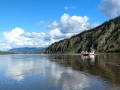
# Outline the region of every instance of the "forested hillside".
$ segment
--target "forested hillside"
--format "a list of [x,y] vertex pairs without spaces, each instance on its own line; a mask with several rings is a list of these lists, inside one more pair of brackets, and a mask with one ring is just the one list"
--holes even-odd
[[101,25],[89,30],[84,30],[86,31],[82,32],[81,33],[71,37],[70,39],[65,39],[58,42],[56,42],[51,45],[46,49],[45,53],[66,53],[70,52],[77,53],[81,52],[82,50],[89,51],[90,51],[90,47],[94,48],[96,51],[101,52],[119,52],[120,50],[120,16],[114,19],[110,19],[112,20],[107,21]]

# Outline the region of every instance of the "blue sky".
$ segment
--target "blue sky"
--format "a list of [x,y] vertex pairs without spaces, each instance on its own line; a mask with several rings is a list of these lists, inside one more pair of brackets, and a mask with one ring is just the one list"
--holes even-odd
[[26,46],[32,47],[36,47],[47,46],[54,42],[58,41],[62,39],[71,37],[71,36],[79,33],[82,31],[87,30],[96,26],[110,19],[120,15],[120,10],[119,12],[120,6],[120,1],[118,0],[0,0],[0,50],[6,50],[11,48],[22,47],[28,47]]
[[[41,21],[45,21],[46,24],[52,23],[54,20],[59,21],[60,21],[60,17],[65,13],[67,13],[72,16],[73,15],[83,16],[87,15],[90,19],[89,21],[92,23],[96,22],[100,22],[101,23],[105,21],[106,19],[106,18],[98,9],[98,5],[100,4],[100,0],[94,0],[94,4],[92,0],[92,3],[91,0],[0,0],[0,13],[1,11],[0,18],[0,23],[2,27],[0,29],[5,30],[10,30],[15,27],[20,27],[24,29],[26,30],[24,31],[44,31],[44,26],[42,25],[36,24],[39,23]],[[72,9],[65,10],[64,7],[71,7],[73,6],[77,7],[74,9],[70,8]],[[100,17],[102,18],[97,18]]]

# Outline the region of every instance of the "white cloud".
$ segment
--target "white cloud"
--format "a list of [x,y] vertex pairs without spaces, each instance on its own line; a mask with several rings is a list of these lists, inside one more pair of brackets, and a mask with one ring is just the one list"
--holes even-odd
[[37,47],[48,46],[50,44],[50,40],[48,43],[48,41],[44,41],[45,33],[41,32],[42,33],[32,32],[24,32],[24,30],[20,28],[16,27],[18,28],[12,29],[12,30],[8,32],[4,32],[3,34],[5,39],[4,42],[4,44],[1,40],[0,46],[2,46],[0,49],[2,50],[11,49],[9,48],[24,47],[28,47],[26,46],[33,47]]
[[60,31],[60,28],[56,28],[52,30],[50,30],[49,35],[50,37],[57,40],[58,38],[58,40],[70,37],[71,35],[72,34],[68,33],[65,34]]
[[59,27],[61,28],[61,32],[64,33],[71,33],[75,34],[80,33],[80,32],[89,28],[90,28],[90,24],[88,22],[89,18],[87,16],[81,17],[83,16],[71,16],[71,18],[68,14],[64,13],[61,18],[61,23],[60,21]]
[[72,6],[67,6],[63,8],[66,10],[71,9],[76,9],[78,7]]
[[4,42],[1,41],[0,44],[0,50],[7,50],[12,48],[8,43]]
[[55,20],[53,23],[53,27],[54,25],[55,27],[59,25],[58,24]]
[[108,18],[114,18],[120,15],[120,0],[102,0],[101,4],[99,6],[100,11],[105,14]]
[[20,42],[23,37],[20,37],[20,35],[24,33],[23,29],[16,27],[18,28],[13,29],[9,32],[4,32],[3,34],[6,40],[10,42],[15,42],[19,44],[22,42]]
[[55,20],[51,25],[48,25],[48,27],[49,31],[48,36],[50,36],[50,38],[57,39],[55,41],[65,38],[69,38],[73,35],[77,34],[85,30],[87,30],[92,27],[94,26],[89,24],[91,23],[88,22],[89,18],[86,16],[81,17],[83,16],[77,16],[73,15],[75,16],[71,16],[68,14],[64,13],[61,17],[61,19],[59,23],[58,24]]
[[91,24],[87,21],[90,19],[86,16],[81,17],[83,16],[77,16],[73,15],[75,16],[71,16],[68,14],[64,13],[61,17],[61,18],[60,22],[58,22],[54,21],[52,24],[48,25],[48,28],[49,32],[47,33],[45,38],[47,39],[45,40],[51,40],[52,43],[56,41],[58,41],[65,38],[69,38],[74,35],[79,33],[85,30],[87,30],[94,27],[98,26],[100,23],[95,23]]
[[26,32],[22,29],[18,27],[13,29],[12,30],[8,32],[8,31],[3,33],[5,41],[4,39],[4,41],[0,41],[0,50],[4,50],[12,48],[23,47],[41,47],[50,45],[50,44],[60,40],[62,39],[69,38],[73,35],[77,34],[85,30],[87,30],[94,27],[98,25],[98,23],[91,24],[88,22],[89,18],[90,17],[85,16],[81,17],[83,16],[71,16],[68,14],[64,13],[61,17],[61,18],[60,22],[55,21],[49,25],[48,26],[48,31],[47,33],[41,32]]

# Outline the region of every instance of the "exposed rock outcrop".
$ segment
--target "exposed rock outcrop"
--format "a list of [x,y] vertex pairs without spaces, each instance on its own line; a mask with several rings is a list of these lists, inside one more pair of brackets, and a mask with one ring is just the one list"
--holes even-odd
[[56,42],[51,45],[46,49],[45,53],[66,53],[70,52],[77,53],[82,52],[80,51],[85,50],[89,51],[90,49],[90,47],[92,47],[97,51],[101,52],[120,51],[120,16],[114,19],[112,19],[95,28],[88,30],[85,31],[81,33],[71,37],[70,39],[65,39],[58,42]]

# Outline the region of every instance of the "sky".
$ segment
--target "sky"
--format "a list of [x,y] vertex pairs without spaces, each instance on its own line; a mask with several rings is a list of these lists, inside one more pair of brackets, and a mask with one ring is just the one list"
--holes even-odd
[[70,38],[70,37],[79,33],[85,30],[88,30],[97,26],[107,21],[120,15],[120,0],[0,0],[0,50],[4,51],[12,48],[25,47],[46,47],[55,42],[66,38]]

